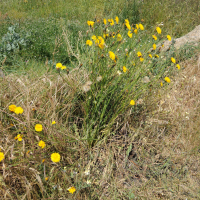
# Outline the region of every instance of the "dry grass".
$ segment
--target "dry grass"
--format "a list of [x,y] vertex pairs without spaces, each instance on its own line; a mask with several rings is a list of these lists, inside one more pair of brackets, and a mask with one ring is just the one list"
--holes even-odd
[[[172,79],[172,83],[165,88],[158,89],[140,106],[144,107],[143,112],[137,115],[128,115],[127,119],[119,119],[113,128],[107,130],[105,139],[100,141],[92,148],[88,148],[88,145],[77,128],[81,120],[71,117],[72,121],[68,121],[73,105],[73,99],[77,92],[82,92],[81,87],[87,80],[87,73],[83,71],[74,71],[62,78],[56,75],[32,76],[31,80],[26,76],[17,77],[13,75],[7,76],[0,81],[1,87],[1,139],[0,148],[5,154],[6,159],[0,164],[0,194],[5,199],[187,199],[199,199],[200,178],[199,167],[200,150],[199,146],[200,140],[199,129],[200,123],[198,119],[200,108],[199,94],[200,82],[200,59],[194,57],[180,65],[186,67]],[[23,117],[11,115],[7,109],[12,102],[18,102],[25,109]],[[62,158],[60,164],[52,164],[49,157],[52,151],[59,151]],[[40,135],[34,131],[34,124],[40,122],[44,125],[44,132]],[[37,145],[39,140],[45,138],[47,148],[41,151]],[[23,142],[14,141],[14,137],[19,133],[23,133],[24,137]],[[73,195],[68,193],[67,188],[73,185],[78,189]],[[50,122],[55,119],[58,123],[53,127]],[[86,169],[90,171],[89,175],[85,174]],[[77,124],[70,129],[72,123]],[[46,182],[45,177],[50,177]],[[41,162],[45,157],[45,163]],[[86,183],[91,180],[91,184]]]

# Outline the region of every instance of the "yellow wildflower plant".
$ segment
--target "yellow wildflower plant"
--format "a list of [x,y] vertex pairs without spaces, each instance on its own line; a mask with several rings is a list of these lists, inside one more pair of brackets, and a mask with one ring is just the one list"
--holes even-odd
[[130,39],[131,37],[132,39],[132,35],[133,35],[131,31],[127,31],[129,32],[127,33]]
[[142,57],[142,53],[139,51],[138,53],[137,51],[137,56],[140,57]]
[[17,114],[22,114],[23,113],[23,109],[20,107],[16,107],[14,112]]
[[131,100],[130,103],[130,105],[133,105],[131,106],[135,105],[135,101],[133,100]]
[[0,152],[0,163],[5,157],[3,152]]
[[87,40],[86,43],[86,45],[91,46],[93,45],[91,44],[93,44],[91,40]]
[[164,78],[167,83],[170,83],[171,81],[169,77],[166,77]]
[[110,19],[110,25],[113,26],[114,24],[114,20],[112,19]]
[[163,85],[162,80],[160,83],[161,88]]
[[139,24],[139,26],[140,30],[144,30],[144,28],[142,24]]
[[103,22],[106,26],[107,22],[107,21],[104,17]]
[[22,141],[22,139],[23,135],[19,134],[15,137],[15,140]]
[[87,21],[88,26],[89,26],[93,27],[94,25],[94,21]]
[[116,15],[115,20],[117,25],[119,21],[119,19]]
[[171,36],[169,35],[167,35],[167,38],[170,42],[171,40]]
[[143,62],[144,60],[144,58],[140,57],[140,62]]
[[127,69],[124,65],[123,67],[123,71],[124,73],[128,70]]
[[91,39],[95,41],[97,38],[94,34],[91,38],[93,38]]
[[52,125],[56,124],[56,121],[52,121]]
[[44,141],[40,140],[38,144],[38,146],[42,148],[43,149],[46,145]]
[[153,47],[153,49],[156,50],[156,44],[154,42]]
[[176,63],[176,60],[172,57],[171,56],[171,61],[172,63]]
[[53,153],[52,152],[51,157],[52,162],[56,162],[54,163],[60,162],[60,154],[58,153]]
[[111,51],[109,51],[109,55],[112,60],[115,60],[115,54]]
[[179,71],[180,69],[180,65],[178,63],[176,66],[178,69]]
[[56,66],[57,70],[58,69],[62,67],[62,64],[61,63],[57,63]]
[[152,58],[152,56],[153,55],[149,54],[149,57]]
[[105,46],[105,44],[106,43],[102,42],[99,44],[99,48],[103,50]]
[[139,29],[139,25],[137,23],[136,25],[136,29]]
[[42,125],[41,124],[37,124],[35,125],[35,129],[37,132],[41,132],[43,129]]
[[134,33],[137,34],[138,30],[136,29],[134,29]]
[[125,19],[125,24],[130,24],[128,19]]
[[157,40],[157,37],[154,35],[152,35],[153,39],[156,40]]
[[161,34],[161,30],[160,27],[156,27],[156,30],[158,34]]
[[45,177],[45,181],[48,181],[49,178],[47,177]]
[[14,112],[17,106],[15,105],[10,105],[9,108],[10,111],[13,112]]
[[125,24],[127,28],[127,29],[131,30],[131,28],[130,24]]
[[159,58],[159,54],[158,56],[156,53],[155,58]]
[[62,66],[61,69],[62,70],[66,69],[66,66]]
[[121,34],[117,34],[117,41],[121,41],[122,39],[122,38]]
[[77,189],[73,186],[67,189],[72,195],[76,190]]

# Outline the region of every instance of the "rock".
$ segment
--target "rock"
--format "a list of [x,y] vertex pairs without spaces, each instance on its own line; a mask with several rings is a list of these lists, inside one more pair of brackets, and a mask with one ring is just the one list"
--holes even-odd
[[[187,34],[179,38],[175,39],[174,38],[175,42],[174,46],[177,50],[178,49],[183,46],[187,44],[189,44],[193,43],[195,47],[196,46],[200,40],[200,25],[198,26],[193,30]],[[168,41],[168,40],[164,42],[164,46],[161,51],[167,51],[172,43],[172,41]]]

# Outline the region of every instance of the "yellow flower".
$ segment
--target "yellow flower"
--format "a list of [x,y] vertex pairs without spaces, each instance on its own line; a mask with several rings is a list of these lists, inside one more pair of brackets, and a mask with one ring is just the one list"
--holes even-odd
[[154,42],[153,47],[153,49],[156,50],[156,44]]
[[15,111],[16,107],[16,105],[10,105],[9,108],[10,111],[13,112]]
[[118,25],[119,19],[116,15],[115,20]]
[[91,40],[87,40],[86,43],[86,45],[91,46],[92,46],[92,41]]
[[99,45],[100,50],[101,49],[104,49],[105,45],[104,41],[103,43],[102,41]]
[[45,177],[45,181],[48,181],[49,178],[47,177]]
[[136,25],[136,29],[139,29],[139,25],[137,23]]
[[178,63],[176,66],[178,69],[179,71],[180,69],[180,65]]
[[171,58],[171,62],[176,63],[176,61],[172,56]]
[[105,18],[104,17],[103,21],[106,26],[107,22]]
[[130,24],[125,24],[127,28],[127,29],[131,30],[131,28]]
[[43,128],[41,124],[37,124],[35,125],[35,129],[37,132],[41,132]]
[[40,140],[42,141],[39,141],[38,146],[39,146],[43,149],[46,145],[44,141]]
[[140,57],[140,61],[143,62],[144,60],[144,58]]
[[15,138],[15,140],[22,141],[22,137],[24,137],[20,134],[18,134]]
[[132,32],[130,31],[128,31],[128,35],[131,39],[132,37]]
[[158,34],[161,34],[161,30],[160,27],[156,27],[156,30]]
[[95,35],[94,34],[91,38],[93,38],[91,39],[95,41],[97,39]]
[[164,47],[164,44],[161,46]]
[[161,88],[163,85],[162,80],[160,83]]
[[114,20],[112,18],[110,21],[110,25],[113,26],[114,24]]
[[139,28],[142,30],[144,30],[144,28],[142,24],[139,24]]
[[125,24],[129,24],[129,20],[127,19],[125,19]]
[[117,34],[117,41],[121,41],[122,39],[122,38],[121,34]]
[[156,54],[155,57],[158,58],[159,58],[159,55]]
[[14,112],[17,114],[22,114],[23,113],[23,109],[20,107],[16,107]]
[[103,34],[104,39],[105,38],[108,38],[109,34]]
[[52,121],[52,125],[56,124],[56,121]]
[[100,36],[98,36],[98,41],[99,39],[100,43],[104,43],[104,39]]
[[76,188],[75,187],[71,187],[67,189],[72,195],[76,190]]
[[152,35],[153,39],[156,40],[157,40],[157,37],[154,35]]
[[152,58],[152,56],[153,55],[149,54],[149,57]]
[[56,162],[55,163],[60,161],[60,154],[58,153],[53,153],[52,152],[51,157],[52,162]]
[[127,69],[124,65],[123,67],[123,71],[124,73],[128,70]]
[[130,105],[133,105],[131,106],[135,105],[135,101],[133,100],[131,100],[130,103]]
[[57,70],[58,69],[62,67],[62,64],[61,63],[57,63],[56,66]]
[[142,57],[142,53],[141,52],[137,52],[137,56],[140,57]]
[[3,152],[0,152],[0,163],[5,157]]
[[170,83],[171,82],[169,77],[165,77],[165,81],[168,83]]
[[170,42],[171,40],[171,36],[169,35],[167,35],[167,38]]
[[135,28],[134,33],[137,34],[138,30],[136,29]]
[[109,55],[112,60],[115,60],[115,54],[111,51],[109,51]]
[[92,26],[94,26],[94,22],[92,21],[87,21],[88,26],[94,27]]
[[45,159],[43,159],[42,162],[43,164],[45,161]]
[[66,69],[66,66],[62,66],[61,69],[62,70]]

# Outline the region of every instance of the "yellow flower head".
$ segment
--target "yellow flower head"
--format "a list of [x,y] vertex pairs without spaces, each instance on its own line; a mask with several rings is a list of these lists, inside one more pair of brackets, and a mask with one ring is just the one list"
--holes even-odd
[[117,34],[117,41],[121,41],[122,39],[122,38],[121,34]]
[[91,46],[92,46],[92,41],[91,40],[87,40],[86,43],[86,45]]
[[130,24],[125,24],[127,28],[127,29],[131,30],[131,28]]
[[140,57],[140,61],[143,62],[144,60],[144,58]]
[[10,111],[13,112],[15,111],[16,107],[16,105],[10,105],[9,108]]
[[94,34],[91,38],[93,38],[91,39],[95,41],[97,39],[95,35]]
[[154,42],[153,47],[153,49],[156,50],[156,44]]
[[23,109],[20,107],[16,107],[14,111],[16,114],[22,114],[23,113]]
[[162,80],[160,83],[161,88],[163,85]]
[[103,21],[106,26],[107,22],[105,18],[104,17]]
[[118,25],[119,19],[116,15],[115,20]]
[[130,24],[128,19],[125,19],[125,24]]
[[135,105],[135,101],[133,100],[131,100],[130,103],[130,105],[133,105],[131,106]]
[[142,24],[139,24],[139,28],[142,30],[144,30],[144,28]]
[[76,190],[76,188],[75,187],[71,187],[67,189],[72,195]]
[[179,71],[180,69],[180,65],[178,63],[176,66],[178,69]]
[[124,65],[123,67],[123,71],[124,73],[128,70],[127,69]]
[[37,124],[35,125],[35,129],[37,132],[41,132],[43,129],[42,125],[41,124]]
[[135,28],[134,33],[137,34],[138,30],[136,29]]
[[22,137],[24,137],[20,134],[18,134],[15,138],[15,140],[22,141]]
[[109,51],[109,55],[112,60],[115,60],[115,54],[111,51]]
[[169,77],[165,77],[165,81],[168,83],[172,82],[171,81]]
[[142,53],[141,52],[137,52],[137,56],[140,57],[142,57]]
[[157,37],[154,35],[152,35],[153,39],[156,40],[157,40]]
[[113,26],[114,24],[114,20],[112,19],[110,19],[110,25]]
[[149,57],[152,58],[152,56],[153,55],[149,54]]
[[139,29],[139,25],[137,23],[136,25],[136,29]]
[[66,69],[66,66],[62,66],[61,69],[62,70]]
[[52,162],[56,162],[55,163],[60,161],[60,154],[58,153],[53,153],[52,152],[51,157]]
[[56,124],[56,121],[52,121],[52,125]]
[[105,45],[104,41],[103,43],[102,41],[99,45],[100,50],[101,49],[104,49]]
[[48,181],[49,178],[47,177],[45,177],[45,181]]
[[3,152],[0,152],[0,163],[5,157]]
[[38,146],[39,146],[43,149],[46,145],[44,141],[40,140],[42,141],[39,141]]
[[87,21],[88,26],[89,26],[93,27],[94,25],[94,21]]
[[171,36],[169,35],[167,35],[167,38],[170,42],[171,40]]
[[156,54],[155,57],[158,58],[159,58],[159,55]]
[[57,63],[56,66],[57,70],[58,69],[62,67],[62,64],[61,63]]
[[156,30],[158,34],[161,34],[161,30],[160,27],[156,27]]
[[128,31],[128,35],[131,39],[132,38],[132,34],[133,35],[131,31]]
[[171,62],[176,63],[176,61],[172,56],[171,58]]

